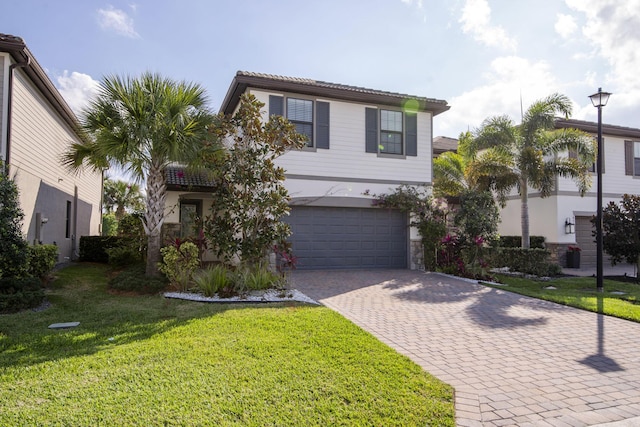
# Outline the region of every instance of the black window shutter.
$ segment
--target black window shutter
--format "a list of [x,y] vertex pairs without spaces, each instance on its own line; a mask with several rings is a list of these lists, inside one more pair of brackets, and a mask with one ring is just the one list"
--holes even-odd
[[329,133],[330,125],[329,121],[330,103],[326,102],[316,101],[316,148],[323,149],[330,149]]
[[417,114],[411,113],[406,113],[405,116],[406,140],[406,156],[417,156]]
[[270,95],[269,98],[269,116],[275,115],[284,116],[284,97],[280,96]]
[[365,136],[366,152],[371,153],[378,153],[378,110],[374,108],[365,108],[365,123],[366,131]]
[[625,175],[634,176],[634,145],[633,141],[625,141]]

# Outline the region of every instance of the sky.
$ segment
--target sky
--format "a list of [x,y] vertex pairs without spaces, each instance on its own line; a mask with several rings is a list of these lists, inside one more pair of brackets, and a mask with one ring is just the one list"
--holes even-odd
[[157,0],[151,1],[24,0],[4,2],[0,12],[0,32],[21,37],[72,108],[80,113],[105,75],[137,76],[148,70],[174,79],[200,83],[207,91],[212,109],[217,111],[236,72],[240,70],[311,79],[446,100],[452,109],[433,118],[434,136],[458,137],[461,132],[478,128],[486,117],[506,114],[519,123],[522,108],[557,91],[573,100],[573,118],[597,122],[597,112],[588,97],[600,88],[613,94],[603,112],[603,123],[640,128],[640,0],[234,0]]

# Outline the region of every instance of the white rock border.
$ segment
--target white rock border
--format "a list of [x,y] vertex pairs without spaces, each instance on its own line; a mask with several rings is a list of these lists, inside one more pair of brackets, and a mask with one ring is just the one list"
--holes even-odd
[[[277,302],[283,302],[292,301],[303,302],[311,304],[321,305],[317,302],[296,289],[284,290],[269,289],[265,291],[253,291],[245,296],[236,296],[228,298],[222,298],[216,295],[215,297],[207,297],[201,294],[186,292],[167,292],[162,295],[167,298],[201,302],[216,303],[254,303]],[[280,296],[284,293],[284,297]]]

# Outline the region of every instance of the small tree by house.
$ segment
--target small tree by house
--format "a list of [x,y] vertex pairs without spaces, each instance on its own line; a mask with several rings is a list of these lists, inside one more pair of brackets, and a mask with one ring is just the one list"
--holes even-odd
[[284,185],[285,174],[283,168],[276,166],[274,160],[289,150],[303,148],[306,137],[297,133],[294,126],[281,116],[272,116],[266,121],[262,120],[261,109],[265,106],[252,95],[243,94],[237,112],[231,117],[221,118],[223,139],[227,149],[224,157],[215,158],[209,168],[216,171],[216,184],[212,194],[213,201],[210,213],[203,222],[204,231],[212,249],[229,265],[238,262],[251,266],[262,261],[274,244],[285,240],[291,233],[290,227],[281,218],[289,213],[288,193]]
[[[22,277],[26,276],[28,263],[28,244],[22,235],[21,226],[24,216],[23,212],[18,203],[18,190],[15,182],[2,172],[0,172],[0,278],[5,277]],[[4,171],[4,165],[0,164],[0,168]]]
[[625,194],[619,203],[611,202],[603,209],[603,248],[605,252],[611,256],[611,260],[614,265],[623,261],[631,264],[635,264],[638,272],[640,268],[640,196]]

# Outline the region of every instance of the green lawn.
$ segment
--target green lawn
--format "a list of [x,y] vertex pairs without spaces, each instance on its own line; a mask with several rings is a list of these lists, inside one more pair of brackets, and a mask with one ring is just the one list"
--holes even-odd
[[[508,286],[496,286],[489,284],[489,286],[570,306],[635,321],[640,323],[640,285],[632,283],[626,283],[610,280],[604,280],[604,292],[600,293],[596,292],[596,279],[592,277],[566,277],[554,279],[548,282],[544,282],[521,278],[499,275],[500,282]],[[614,292],[624,292],[624,295],[618,295]],[[544,289],[551,286],[557,289]]]
[[[53,306],[41,312],[29,311],[0,317],[0,425],[23,426],[48,425],[70,426],[121,425],[156,426],[160,425],[183,426],[330,426],[338,425],[375,426],[454,426],[453,390],[411,362],[337,314],[325,308],[300,304],[256,305],[240,304],[226,305],[167,300],[160,296],[111,295],[106,290],[107,268],[99,265],[78,265],[59,271],[47,297]],[[49,323],[81,321],[79,328],[67,330],[48,330]]]

